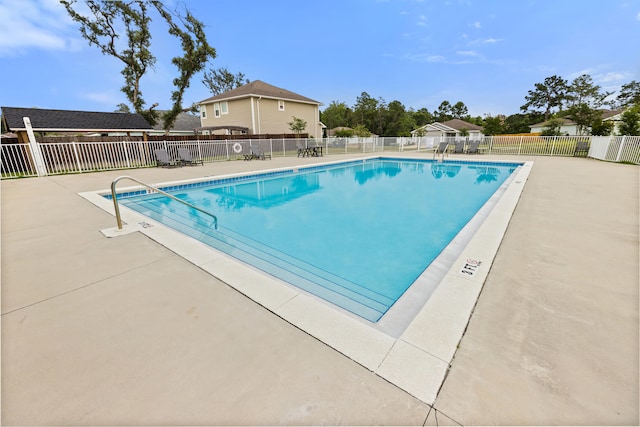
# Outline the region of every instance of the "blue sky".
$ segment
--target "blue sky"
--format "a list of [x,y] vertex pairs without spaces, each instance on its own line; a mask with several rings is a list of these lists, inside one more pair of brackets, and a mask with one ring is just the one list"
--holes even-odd
[[[435,110],[442,101],[464,102],[472,115],[517,114],[529,90],[549,76],[558,75],[570,81],[584,72],[606,90],[617,91],[623,83],[640,80],[640,0],[338,0],[312,1],[290,0],[171,0],[164,3],[171,8],[187,6],[206,26],[207,37],[218,53],[209,66],[213,68],[226,67],[234,73],[243,72],[249,80],[261,80],[311,98],[327,106],[334,100],[352,106],[362,92],[389,102],[398,100],[408,108]],[[1,75],[0,106],[102,111],[112,111],[127,98],[119,90],[123,83],[121,62],[88,45],[57,0],[0,0],[0,47]],[[142,80],[142,95],[148,105],[158,102],[160,110],[169,107],[175,69],[169,60],[179,52],[179,45],[171,40],[159,25],[153,27],[152,50],[158,59],[154,70]],[[202,73],[194,77],[185,96],[185,107],[212,95],[202,83]]]

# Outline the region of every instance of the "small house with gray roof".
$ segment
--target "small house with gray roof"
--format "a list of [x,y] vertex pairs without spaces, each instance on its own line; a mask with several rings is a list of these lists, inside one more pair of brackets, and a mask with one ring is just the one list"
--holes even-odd
[[[199,116],[185,112],[181,112],[176,118],[172,128],[168,132],[169,135],[195,135],[197,130],[201,125]],[[162,117],[163,111],[158,111],[159,115],[157,122],[153,127],[153,131],[149,132],[150,135],[165,135],[164,124]]]
[[3,121],[7,130],[16,134],[20,142],[28,142],[27,129],[24,121],[25,117],[29,118],[33,132],[79,133],[94,132],[107,134],[136,135],[145,135],[153,129],[146,120],[139,114],[78,111],[31,108],[7,107],[1,107]]
[[258,80],[249,83],[218,95],[205,99],[199,103],[200,107],[201,132],[215,134],[281,134],[292,133],[289,124],[294,116],[306,121],[307,125],[304,131],[309,137],[322,138],[324,125],[319,120],[319,108],[322,104],[317,101],[287,90],[266,83]]
[[449,137],[461,137],[466,132],[470,140],[480,139],[482,136],[482,127],[459,119],[454,119],[442,122],[436,122],[425,125],[411,132],[412,136],[417,136],[438,137],[442,138]]
[[[567,117],[562,118],[557,118],[556,120],[560,127],[558,131],[561,135],[580,135],[578,125],[574,121]],[[619,110],[601,110],[601,119],[606,122],[609,121],[613,123],[612,132],[615,135],[618,131],[618,127],[621,123],[623,110],[617,109]],[[530,132],[533,133],[540,134],[550,125],[551,121],[549,120],[543,122],[530,125]]]

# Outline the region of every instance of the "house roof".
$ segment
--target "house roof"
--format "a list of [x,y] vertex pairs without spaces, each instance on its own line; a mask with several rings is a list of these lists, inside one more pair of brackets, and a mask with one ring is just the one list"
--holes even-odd
[[335,136],[336,132],[338,132],[346,130],[350,130],[352,131],[353,129],[349,127],[339,126],[328,130],[327,132],[328,136]]
[[8,129],[13,132],[26,130],[23,119],[25,117],[29,117],[33,131],[48,132],[58,131],[62,132],[95,131],[143,131],[153,129],[140,114],[95,112],[30,108],[6,107],[1,107],[3,119]]
[[285,89],[274,86],[259,80],[256,80],[223,93],[206,99],[200,102],[200,104],[204,104],[222,100],[226,100],[253,97],[259,97],[283,100],[289,100],[298,102],[322,105],[320,102],[314,100],[295,93]]
[[611,110],[603,111],[602,114],[602,119],[605,120],[615,118],[613,117],[619,115],[624,112],[624,110],[623,109],[619,109],[617,110]]
[[449,127],[454,129],[458,131],[465,129],[469,131],[481,131],[483,127],[458,119],[453,119],[448,121],[442,122],[441,124]]
[[[177,131],[189,131],[193,132],[195,129],[200,127],[201,125],[200,117],[185,112],[181,112],[177,117],[173,126],[170,130]],[[164,123],[162,119],[162,114],[161,114],[157,122],[153,127],[154,130],[164,130]],[[163,113],[163,111],[157,111],[160,113]]]
[[[559,118],[556,120],[560,121],[562,126],[568,125],[567,126],[573,125],[577,124],[575,122],[569,119],[565,118]],[[549,124],[549,123],[552,119],[539,123],[531,125],[528,126],[530,127],[543,127]]]
[[418,129],[424,129],[428,128],[435,131],[448,132],[448,133],[461,131],[463,129],[470,131],[481,131],[483,127],[458,119],[454,119],[443,122],[436,122],[425,125]]

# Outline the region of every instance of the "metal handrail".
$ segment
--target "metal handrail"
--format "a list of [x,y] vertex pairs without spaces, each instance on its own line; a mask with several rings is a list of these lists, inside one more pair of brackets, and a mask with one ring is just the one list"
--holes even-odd
[[164,191],[143,182],[130,176],[119,176],[111,183],[111,193],[114,206],[118,229],[122,231],[122,221],[117,200],[116,188],[117,182],[123,179],[128,179],[137,183],[138,184],[143,186],[150,190],[161,194],[183,204],[207,215],[211,216],[214,220],[214,227],[217,231],[217,217],[213,214],[196,206],[195,206]]
[[433,157],[434,161],[436,159],[438,154],[441,154],[441,158],[440,161],[444,161],[444,157],[446,153],[447,153],[449,148],[449,144],[447,144],[442,152],[439,152],[439,145],[434,148],[434,153]]

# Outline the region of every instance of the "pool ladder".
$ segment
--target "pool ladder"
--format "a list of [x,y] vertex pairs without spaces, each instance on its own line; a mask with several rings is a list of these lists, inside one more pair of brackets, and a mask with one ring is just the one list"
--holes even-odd
[[433,159],[436,160],[436,159],[439,153],[440,154],[440,158],[437,159],[438,163],[442,163],[444,160],[445,154],[446,154],[449,147],[448,144],[442,152],[439,152],[437,148],[434,151]]
[[116,186],[120,180],[127,179],[132,181],[152,191],[163,195],[205,214],[213,218],[214,220],[214,227],[217,231],[217,218],[214,214],[195,206],[164,191],[143,182],[130,176],[119,176],[111,183],[111,193],[114,206],[118,229],[122,230],[123,226],[117,199]]

